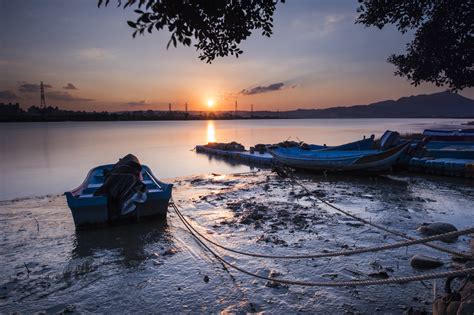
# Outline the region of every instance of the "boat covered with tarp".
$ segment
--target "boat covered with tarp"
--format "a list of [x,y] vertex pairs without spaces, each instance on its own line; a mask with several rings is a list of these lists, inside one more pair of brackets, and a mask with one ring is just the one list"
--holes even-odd
[[128,154],[116,163],[98,166],[90,170],[84,181],[79,187],[65,193],[68,205],[71,210],[75,226],[79,229],[116,223],[136,221],[151,218],[166,218],[168,206],[172,191],[172,184],[161,182],[155,177],[149,167],[141,164],[135,156]]

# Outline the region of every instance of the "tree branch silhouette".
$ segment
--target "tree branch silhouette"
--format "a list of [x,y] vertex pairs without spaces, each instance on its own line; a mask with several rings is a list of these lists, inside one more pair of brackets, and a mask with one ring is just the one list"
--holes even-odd
[[[273,14],[279,1],[284,4],[285,0],[129,0],[125,1],[117,0],[118,7],[134,7],[138,17],[135,21],[127,21],[128,25],[134,29],[133,36],[142,35],[167,28],[171,34],[167,49],[171,44],[176,47],[178,43],[188,47],[195,41],[194,47],[200,52],[199,58],[210,64],[217,57],[232,55],[238,56],[244,52],[238,47],[242,41],[246,39],[256,30],[261,30],[262,35],[270,37],[272,33],[273,23]],[[109,4],[110,0],[98,0],[98,6]]]
[[423,82],[430,82],[440,86],[446,85],[453,91],[461,90],[468,87],[472,87],[474,82],[474,0],[439,0],[435,1],[425,0],[414,1],[410,0],[396,0],[392,1],[378,0],[359,0],[360,5],[357,11],[361,14],[355,22],[370,26],[374,26],[381,29],[388,24],[394,24],[400,32],[405,33],[410,30],[414,30],[414,40],[407,44],[406,54],[393,54],[387,60],[398,68],[394,74],[407,78],[416,86]]
[[[474,0],[392,0],[359,0],[359,6],[357,10],[360,15],[355,21],[368,27],[373,26],[381,29],[388,24],[394,24],[402,34],[414,30],[414,39],[407,45],[405,54],[393,54],[387,60],[396,66],[395,75],[408,78],[415,87],[423,82],[430,82],[440,86],[448,86],[453,92],[474,86]],[[284,4],[285,0],[112,0],[124,8],[134,7],[138,18],[134,21],[128,21],[128,25],[134,29],[133,36],[142,35],[167,28],[171,35],[167,48],[171,45],[175,46],[179,43],[185,46],[193,45],[200,54],[199,58],[210,63],[216,58],[231,55],[238,56],[244,52],[239,48],[240,43],[251,35],[253,31],[260,30],[263,36],[272,36],[273,15],[279,1]],[[108,5],[111,0],[98,0],[98,6]]]

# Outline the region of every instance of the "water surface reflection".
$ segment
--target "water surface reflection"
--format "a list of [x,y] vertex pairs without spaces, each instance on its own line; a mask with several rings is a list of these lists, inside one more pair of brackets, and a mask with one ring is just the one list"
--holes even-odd
[[212,120],[207,122],[207,143],[212,142],[216,142],[215,131],[214,120],[213,122]]
[[167,121],[135,122],[72,122],[50,123],[16,123],[0,124],[0,194],[0,200],[49,194],[59,194],[80,184],[89,170],[97,165],[110,163],[129,153],[137,155],[143,163],[148,165],[159,178],[168,178],[213,172],[224,174],[249,171],[249,167],[244,165],[228,165],[194,153],[191,149],[196,145],[214,141],[225,142],[236,141],[248,147],[260,143],[275,143],[289,138],[293,140],[298,139],[310,143],[333,145],[358,140],[364,135],[374,134],[378,137],[387,129],[409,132],[421,131],[426,128],[457,128],[466,120],[444,119],[302,119],[296,120]]
[[123,225],[111,227],[106,229],[99,229],[80,231],[76,231],[76,238],[72,252],[73,259],[91,257],[95,255],[99,255],[103,252],[108,251],[116,252],[120,256],[121,262],[124,266],[134,266],[139,264],[149,258],[151,253],[147,249],[148,244],[156,249],[158,244],[159,249],[169,249],[173,244],[173,240],[166,222],[154,221],[152,222],[142,222],[138,224]]

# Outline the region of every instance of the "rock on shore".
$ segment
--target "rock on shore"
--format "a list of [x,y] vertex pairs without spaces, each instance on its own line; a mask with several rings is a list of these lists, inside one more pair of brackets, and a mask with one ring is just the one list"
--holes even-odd
[[[457,231],[457,228],[453,225],[449,223],[437,222],[429,224],[426,223],[420,226],[419,226],[417,230],[421,233],[426,236],[430,236],[442,234]],[[456,241],[458,237],[449,237],[451,238],[446,238],[442,239],[442,241],[447,242],[454,242]]]
[[417,254],[412,257],[410,261],[410,265],[414,268],[419,269],[430,269],[439,267],[443,265],[443,262],[434,258],[419,254]]

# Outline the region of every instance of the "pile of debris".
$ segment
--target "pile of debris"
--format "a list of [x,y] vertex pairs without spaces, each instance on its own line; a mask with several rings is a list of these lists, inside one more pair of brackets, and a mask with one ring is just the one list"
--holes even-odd
[[226,151],[245,151],[245,147],[241,144],[234,141],[233,141],[229,143],[224,143],[210,142],[206,145],[204,146],[208,148],[221,150]]

